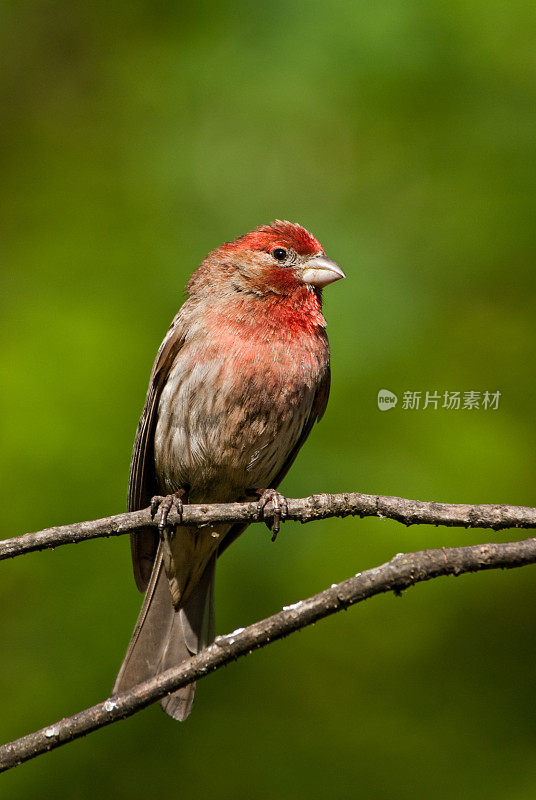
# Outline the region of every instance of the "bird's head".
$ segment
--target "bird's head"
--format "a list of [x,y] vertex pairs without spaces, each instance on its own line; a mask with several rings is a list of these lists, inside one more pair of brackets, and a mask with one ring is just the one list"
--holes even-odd
[[336,263],[327,257],[321,244],[304,228],[297,224],[278,220],[269,225],[262,226],[223,245],[209,254],[192,277],[187,287],[189,293],[208,289],[215,284],[221,289],[223,283],[228,290],[262,296],[268,293],[282,296],[294,294],[298,289],[306,287],[318,290],[324,286],[345,277],[344,273]]

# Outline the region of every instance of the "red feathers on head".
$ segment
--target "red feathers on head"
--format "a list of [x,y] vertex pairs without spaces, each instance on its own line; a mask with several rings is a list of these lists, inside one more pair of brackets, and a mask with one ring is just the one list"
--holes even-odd
[[278,245],[283,247],[290,248],[301,255],[324,254],[324,249],[318,240],[304,228],[298,224],[277,220],[272,224],[258,227],[253,231],[239,237],[233,241],[225,244],[221,249],[229,251],[238,250],[263,250],[267,251]]

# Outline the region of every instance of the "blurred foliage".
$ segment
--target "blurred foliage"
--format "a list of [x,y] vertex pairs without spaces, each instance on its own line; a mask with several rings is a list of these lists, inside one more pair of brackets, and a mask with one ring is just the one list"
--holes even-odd
[[[275,217],[297,220],[313,231],[349,276],[324,293],[334,362],[329,410],[283,485],[289,496],[344,489],[457,502],[535,503],[534,346],[536,121],[536,13],[533,2],[388,0],[384,3],[310,0],[182,4],[161,0],[78,3],[23,0],[1,3],[2,271],[1,314],[2,536],[123,510],[131,446],[154,354],[180,301],[187,276],[210,248]],[[4,775],[5,797],[114,798],[156,796],[290,798],[317,797],[533,799],[536,738],[534,706],[534,568],[437,581],[395,597],[378,598],[243,660],[200,683],[193,715],[180,726],[155,707]],[[2,565],[1,741],[9,740],[101,700],[110,691],[141,601],[130,573],[128,543],[124,537],[30,555]],[[252,526],[221,560],[218,577],[218,630],[233,630],[403,550],[516,537],[445,529],[405,528],[387,521],[347,519],[304,526],[288,523],[273,546],[264,526]],[[376,410],[379,390],[501,390],[499,410]]]

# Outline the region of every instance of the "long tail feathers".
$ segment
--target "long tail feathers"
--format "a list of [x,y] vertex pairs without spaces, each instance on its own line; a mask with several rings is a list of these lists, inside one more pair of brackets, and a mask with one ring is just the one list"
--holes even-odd
[[[129,647],[114,686],[114,693],[126,690],[133,686],[185,661],[214,640],[214,584],[216,552],[211,558],[199,582],[182,608],[175,609],[172,603],[168,580],[163,568],[161,547],[159,547],[151,578]],[[183,720],[190,714],[195,691],[195,683],[191,683],[159,701],[165,712],[176,719]]]

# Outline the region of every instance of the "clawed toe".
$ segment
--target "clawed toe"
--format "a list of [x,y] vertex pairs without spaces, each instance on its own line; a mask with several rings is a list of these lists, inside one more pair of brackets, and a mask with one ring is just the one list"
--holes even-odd
[[258,514],[259,520],[263,518],[265,506],[271,502],[273,507],[273,521],[266,521],[267,526],[272,532],[272,543],[276,540],[280,527],[281,522],[285,520],[288,513],[288,504],[286,498],[274,489],[258,490],[259,500],[257,504]]
[[151,516],[153,520],[159,507],[161,502],[165,499],[163,496],[156,495],[151,498],[150,504]]
[[179,521],[182,522],[183,506],[183,500],[187,495],[187,489],[181,489],[174,493],[164,496],[157,495],[152,498],[150,506],[153,519],[158,512],[159,517],[158,520],[158,527],[161,535],[168,526],[168,519],[169,513],[174,505],[177,511],[179,517]]

